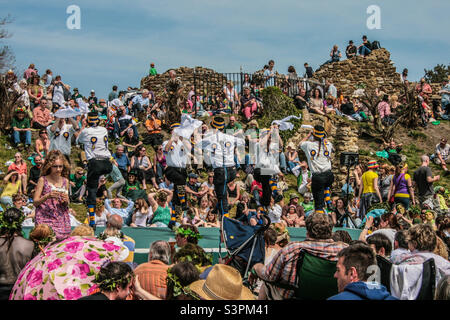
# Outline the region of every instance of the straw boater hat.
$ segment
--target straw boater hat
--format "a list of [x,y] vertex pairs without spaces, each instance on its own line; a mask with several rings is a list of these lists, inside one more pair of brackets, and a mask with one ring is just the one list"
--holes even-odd
[[208,300],[255,300],[255,297],[249,289],[243,285],[241,276],[238,270],[230,266],[222,264],[215,264],[205,280],[199,280],[194,282],[189,285],[190,289],[200,296],[201,299]]

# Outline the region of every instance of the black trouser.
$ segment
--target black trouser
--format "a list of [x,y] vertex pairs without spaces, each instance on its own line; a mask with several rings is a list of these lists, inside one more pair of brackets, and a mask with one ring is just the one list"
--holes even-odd
[[228,205],[227,192],[227,183],[232,182],[236,177],[236,171],[234,167],[228,167],[224,168],[214,168],[214,177],[213,182],[218,202],[217,203],[218,213],[222,216],[228,213],[229,209]]
[[98,160],[96,159],[92,159],[88,162],[87,185],[87,189],[88,193],[86,201],[87,205],[96,205],[96,195],[98,187],[99,177],[103,175],[109,174],[112,170],[112,164],[109,159]]
[[260,201],[262,206],[269,206],[272,194],[272,190],[270,184],[271,175],[261,175],[261,169],[259,168],[255,168],[254,173],[254,179],[258,182],[262,184],[262,193],[263,193],[261,201]]
[[144,137],[143,142],[152,146],[153,148],[162,144],[163,140],[163,138],[162,134],[158,133],[154,133],[152,134],[145,134]]
[[315,210],[323,210],[324,206],[325,206],[324,201],[325,195],[324,197],[324,192],[326,188],[331,188],[334,181],[334,176],[331,171],[327,171],[322,173],[313,173],[311,179],[311,190],[313,195]]
[[[182,204],[178,195],[180,189],[185,187],[187,178],[187,173],[186,168],[182,168],[174,167],[167,166],[164,173],[168,180],[174,184],[173,204],[178,206],[182,205]],[[185,206],[186,201],[183,201]],[[185,191],[184,193],[184,198],[185,196]]]

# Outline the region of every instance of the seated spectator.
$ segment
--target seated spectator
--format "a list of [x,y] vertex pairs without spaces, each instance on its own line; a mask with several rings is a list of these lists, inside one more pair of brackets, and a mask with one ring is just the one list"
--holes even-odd
[[143,198],[138,198],[135,203],[135,208],[134,212],[132,216],[132,221],[130,225],[130,227],[146,227],[149,220],[150,222],[153,215],[153,213],[152,208],[148,205],[147,201]]
[[151,182],[154,188],[158,190],[158,186],[156,182],[155,174],[153,170],[153,165],[149,157],[147,156],[146,151],[147,151],[144,145],[140,145],[140,146],[136,148],[135,154],[131,157],[131,170],[136,171],[138,180],[142,183],[144,191],[147,189],[147,182]]
[[350,235],[347,231],[343,230],[335,230],[337,231],[333,232],[332,239],[336,242],[341,241],[339,242],[343,242],[349,244],[353,241]]
[[39,156],[35,156],[34,159],[35,165],[30,169],[28,182],[27,189],[27,195],[31,198],[33,198],[34,191],[36,187],[41,174],[41,171],[43,162],[41,157]]
[[199,271],[195,265],[191,262],[185,261],[187,262],[180,262],[174,265],[174,266],[167,270],[167,289],[166,300],[197,300],[198,296],[189,289],[188,286],[195,281],[199,280]]
[[361,115],[357,112],[355,111],[355,107],[351,101],[349,97],[350,96],[345,96],[344,99],[343,103],[341,105],[341,112],[351,120],[362,121],[363,121],[363,119]]
[[305,225],[304,218],[304,216],[300,216],[297,214],[295,205],[289,205],[286,214],[281,218],[284,219],[280,222],[284,223],[286,227],[300,227]]
[[174,189],[174,184],[167,179],[166,175],[164,175],[164,180],[158,186],[160,191],[165,189],[171,191],[175,190]]
[[244,192],[241,196],[241,197],[236,207],[236,212],[235,219],[238,220],[245,222],[247,221],[247,216],[249,212],[249,207],[250,199],[248,194]]
[[410,254],[410,252],[408,248],[407,235],[407,230],[400,230],[396,232],[394,239],[394,250],[392,250],[390,257],[391,262],[392,261],[400,261],[402,258],[399,256],[405,256]]
[[314,88],[313,94],[310,100],[309,105],[309,111],[322,115],[325,115],[325,112],[323,111],[324,107],[324,103],[321,92],[317,87],[315,90]]
[[314,209],[314,201],[312,201],[312,194],[309,192],[308,192],[303,195],[303,201],[301,204],[301,205],[303,208],[306,217],[310,212],[312,212]]
[[155,153],[154,162],[153,160],[154,165],[153,169],[156,174],[156,180],[159,184],[163,182],[164,176],[164,172],[167,166],[166,158],[163,151],[162,145],[158,145],[155,149]]
[[278,195],[274,198],[273,196],[271,199],[270,207],[268,211],[268,215],[271,221],[271,223],[277,223],[281,222],[282,210],[284,206],[284,199],[282,195]]
[[167,286],[166,284],[167,272],[169,268],[171,253],[170,245],[164,241],[156,241],[151,244],[148,256],[148,262],[139,265],[134,271],[139,278],[140,283],[143,289],[161,299],[166,299],[166,294]]
[[0,270],[0,300],[8,300],[15,283],[21,271],[32,258],[34,247],[33,242],[24,238],[22,234],[22,223],[25,218],[21,210],[14,208],[10,208],[0,215]]
[[389,260],[392,250],[392,246],[391,242],[389,238],[383,234],[379,233],[367,237],[366,241],[369,246],[373,249],[376,254],[377,255],[381,256]]
[[50,141],[46,129],[42,129],[40,130],[39,131],[39,138],[36,139],[35,144],[35,152],[43,158],[47,155],[50,149]]
[[357,50],[356,45],[355,47],[352,40],[350,40],[348,46],[346,48],[346,56],[349,60],[350,59],[356,56]]
[[125,148],[124,152],[128,153],[129,158],[133,156],[139,146],[143,145],[143,142],[138,139],[137,135],[136,137],[132,128],[129,128],[125,137],[124,138],[122,143]]
[[127,179],[124,186],[122,188],[122,198],[130,199],[134,201],[139,198],[146,198],[146,194],[145,190],[142,189],[139,182],[137,178],[137,175],[135,171],[130,171]]
[[98,286],[99,291],[90,295],[83,297],[77,300],[126,300],[133,286],[133,293],[142,299],[147,300],[157,300],[158,298],[148,293],[140,286],[138,278],[134,278],[134,274],[132,269],[129,264],[122,262],[118,262],[114,261],[102,266],[98,273],[97,277],[95,278],[94,283]]
[[437,145],[436,145],[434,154],[430,156],[430,159],[434,161],[435,164],[440,165],[445,172],[449,171],[446,164],[450,161],[449,152],[450,154],[450,144],[447,143],[447,138],[443,137]]
[[209,171],[207,180],[202,183],[202,188],[208,188],[207,195],[214,196],[214,185],[213,181],[214,177],[214,172],[210,172]]
[[230,207],[234,207],[234,206],[239,200],[241,194],[240,187],[238,183],[236,183],[236,179],[234,179],[234,180],[227,183],[227,191],[228,203]]
[[377,107],[382,123],[386,125],[391,125],[393,124],[395,120],[391,111],[389,103],[389,97],[388,95],[384,95],[381,102],[380,101]]
[[295,146],[292,142],[287,145],[287,150],[285,154],[288,168],[287,167],[288,172],[292,173],[292,169],[298,165],[300,165],[300,160],[299,162],[298,154],[296,150]]
[[44,88],[39,84],[40,80],[40,78],[36,73],[31,79],[30,84],[28,87],[28,95],[29,97],[32,110],[41,103],[41,99],[45,98],[44,97]]
[[20,107],[15,110],[11,125],[13,132],[14,143],[16,147],[20,147],[24,144],[27,149],[31,146],[31,126],[30,119],[28,116],[24,107]]
[[95,90],[91,90],[90,92],[90,96],[88,98],[88,104],[91,105],[96,105],[98,101],[98,99],[95,95]]
[[[333,226],[330,218],[326,214],[318,213],[314,213],[306,218],[306,223],[307,237],[305,241],[297,242],[291,242],[280,250],[276,254],[269,264],[265,267],[262,263],[258,263],[253,267],[254,271],[259,278],[267,282],[261,287],[260,294],[260,298],[267,296],[267,286],[270,286],[274,296],[284,299],[289,299],[294,297],[294,290],[284,289],[276,286],[277,283],[284,284],[295,285],[297,270],[297,259],[300,253],[304,250],[310,254],[332,261],[337,261],[339,252],[348,245],[342,242],[335,242],[331,239]],[[267,283],[272,282],[274,285]]]
[[410,253],[402,255],[397,255],[395,259],[391,259],[394,264],[400,267],[397,271],[394,276],[400,277],[404,277],[403,281],[399,282],[404,284],[404,286],[410,286],[407,288],[402,288],[395,285],[393,289],[391,284],[392,293],[401,299],[406,298],[403,293],[408,292],[408,299],[414,299],[418,292],[418,289],[416,283],[417,281],[414,276],[414,272],[410,273],[412,274],[401,272],[401,266],[422,264],[429,259],[434,259],[436,279],[434,283],[438,283],[440,279],[449,274],[450,274],[450,261],[432,252],[436,249],[437,237],[435,232],[431,226],[426,224],[416,224],[407,231],[407,240]]
[[330,52],[330,57],[332,58],[328,61],[326,62],[329,63],[338,62],[342,56],[342,55],[339,49],[338,51],[338,46],[336,45],[335,44]]
[[20,181],[21,185],[20,192],[24,194],[26,194],[27,190],[27,183],[28,179],[27,172],[27,165],[26,161],[22,158],[22,154],[20,152],[16,152],[14,157],[14,161],[8,168],[8,172],[9,172],[13,171],[18,173],[18,177]]
[[199,216],[197,209],[193,207],[189,207],[183,219],[182,218],[182,223],[185,225],[191,225],[196,227],[200,227],[205,225],[205,223]]
[[242,111],[247,121],[250,121],[254,116],[258,109],[258,105],[256,99],[250,92],[250,88],[248,87],[244,87],[243,92],[240,103],[241,103],[242,107]]
[[172,200],[173,192],[169,190],[163,189],[155,193],[151,193],[147,196],[150,203],[153,212],[153,216],[152,223],[151,227],[168,227],[169,223],[171,220],[171,209],[169,204]]
[[309,100],[309,97],[307,96],[307,92],[305,88],[301,87],[299,93],[300,94],[295,95],[294,98],[294,103],[297,108],[297,109],[302,110],[306,108],[308,104]]
[[367,36],[364,35],[362,38],[363,41],[362,44],[357,47],[358,53],[364,57],[365,57],[371,53],[372,49],[372,47],[370,41],[367,40]]
[[[184,248],[185,246],[187,250],[198,250],[204,254],[205,254],[204,250],[198,246],[198,242],[201,237],[197,227],[189,224],[181,224],[176,230],[176,243],[179,248]],[[177,252],[178,258],[184,255],[187,252],[181,253],[183,252]],[[174,262],[183,261],[174,257]],[[203,256],[199,256],[200,260],[205,260]],[[201,262],[202,266],[204,261]]]
[[113,182],[113,183],[107,190],[107,195],[109,199],[113,198],[113,192],[116,191],[116,197],[119,197],[124,186],[125,186],[126,182],[117,166],[113,163],[111,174],[110,172],[109,176]]
[[255,180],[253,180],[253,181],[251,184],[251,192],[253,196],[257,206],[259,207],[261,206],[261,202],[260,201],[262,198],[262,184],[259,182]]
[[51,123],[53,119],[49,109],[46,107],[48,107],[48,103],[47,99],[43,98],[40,100],[40,104],[37,107],[33,109],[33,112],[32,127],[36,129],[46,129]]
[[337,254],[338,259],[335,276],[337,280],[338,288],[339,293],[329,298],[328,300],[397,300],[395,297],[391,296],[384,286],[377,283],[368,283],[369,277],[372,273],[370,271],[370,267],[376,264],[376,257],[374,251],[368,246],[364,244],[354,244],[343,249]]
[[99,177],[98,188],[97,187],[96,197],[102,199],[108,198],[108,195],[106,186],[106,182],[107,180],[105,175],[103,175]]
[[195,203],[199,203],[202,197],[208,192],[208,188],[206,188],[199,183],[198,180],[198,175],[194,173],[190,173],[188,176],[188,181],[185,188],[187,196],[188,196],[188,200],[194,201]]
[[96,199],[95,218],[95,226],[98,227],[106,227],[106,225],[108,220],[111,215],[106,209],[105,204],[104,206],[104,201],[100,199]]
[[[111,214],[107,221],[106,229],[98,236],[99,239],[104,240],[111,238],[116,238],[120,240],[121,244],[127,248],[129,252],[128,256],[122,262],[132,263],[134,259],[135,245],[135,240],[130,237],[126,235],[121,231],[124,224],[124,220],[123,220],[121,215],[112,213],[112,211],[108,210]],[[117,212],[116,208],[113,209]]]
[[242,124],[240,124],[237,120],[236,122],[236,117],[232,115],[229,119],[229,123],[225,126],[224,131],[225,133],[235,135],[235,136],[240,133],[243,133],[242,128],[243,130]]
[[133,115],[137,118],[139,117],[141,119],[146,112],[147,108],[149,107],[150,103],[149,91],[146,89],[144,89],[141,94],[136,95],[129,103],[128,106],[128,110],[130,110]]
[[76,167],[75,170],[75,174],[71,174],[69,175],[70,191],[70,195],[71,201],[76,202],[83,202],[83,198],[86,191],[86,180],[87,178],[85,174],[84,169],[80,167]]
[[114,129],[114,135],[116,140],[116,144],[118,144],[120,138],[124,137],[128,129],[132,129],[134,135],[137,139],[139,137],[136,125],[136,123],[132,117],[132,116],[126,113],[125,106],[121,105],[118,110],[115,118]]
[[303,207],[299,203],[299,198],[298,194],[294,193],[291,193],[289,203],[283,206],[282,209],[282,214],[281,218],[283,221],[285,216],[286,218],[288,215],[289,210],[291,209],[290,206],[292,206],[295,208],[295,212],[299,218],[303,216],[304,217],[305,216],[305,212]]
[[[112,207],[111,204],[111,200],[109,199],[105,199],[105,206],[107,211],[112,215],[116,215],[122,218],[123,223],[127,225],[131,224],[130,223],[134,205],[134,202],[130,200],[117,198],[113,200],[112,201]],[[122,202],[128,203],[126,208],[122,208]]]
[[143,140],[145,144],[150,144],[155,150],[155,147],[161,145],[163,141],[163,137],[161,133],[161,120],[158,119],[156,110],[152,110],[150,113],[150,118],[146,120],[145,125],[147,132],[145,136],[144,134],[144,140]]
[[431,86],[427,83],[426,82],[425,78],[421,78],[420,83],[416,85],[416,89],[415,87],[416,93],[417,93],[421,96],[430,95],[432,94],[432,90]]
[[113,163],[117,166],[121,173],[123,178],[127,179],[128,172],[130,171],[130,164],[131,166],[130,160],[125,152],[125,149],[123,145],[117,145],[116,147],[116,151],[112,156],[114,159]]
[[206,216],[205,221],[204,227],[213,227],[218,228],[220,227],[220,223],[218,220],[217,214],[216,214],[211,210],[209,210]]
[[448,118],[448,114],[450,113],[450,76],[447,76],[449,77],[445,80],[444,80],[442,89],[438,92],[441,96],[441,107],[445,114],[446,118],[442,117],[445,119]]
[[229,105],[230,109],[229,108],[230,113],[238,114],[241,103],[238,96],[236,89],[234,88],[234,84],[231,80],[227,82],[226,86],[224,86],[223,91],[223,96],[227,101]]

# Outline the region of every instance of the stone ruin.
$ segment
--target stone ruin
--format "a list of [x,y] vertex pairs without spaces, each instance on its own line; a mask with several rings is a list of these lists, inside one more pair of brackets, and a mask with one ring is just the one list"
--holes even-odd
[[169,78],[169,71],[172,70],[176,71],[176,76],[180,78],[184,88],[186,96],[195,80],[196,89],[198,93],[217,93],[218,91],[222,91],[227,82],[226,76],[211,69],[200,67],[190,68],[184,66],[176,69],[169,69],[165,73],[152,76],[147,76],[141,79],[141,89],[145,88],[154,91],[157,95],[161,95],[164,91],[165,85]]
[[357,56],[351,59],[347,59],[337,62],[327,64],[320,67],[314,74],[314,79],[319,80],[331,78],[335,86],[341,90],[342,94],[351,96],[358,86],[362,85],[369,90],[373,90],[377,88],[389,94],[398,94],[402,92],[403,86],[401,82],[400,75],[396,72],[396,68],[390,58],[390,53],[385,48],[374,50],[368,57]]

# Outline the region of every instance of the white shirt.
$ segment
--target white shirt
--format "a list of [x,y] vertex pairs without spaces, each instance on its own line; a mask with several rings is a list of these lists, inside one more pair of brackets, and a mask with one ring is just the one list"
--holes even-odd
[[65,155],[70,156],[71,152],[71,143],[72,137],[75,131],[72,124],[65,124],[61,129],[57,127],[54,133],[50,129],[52,125],[47,126],[47,131],[50,141],[50,147],[49,151],[55,150],[59,150]]
[[184,143],[180,140],[176,140],[178,141],[173,141],[170,150],[166,153],[165,148],[169,141],[165,141],[162,145],[166,159],[167,166],[179,168],[185,168],[187,165],[188,158],[190,155],[190,150],[186,150],[191,146],[189,140]]
[[154,215],[151,207],[150,205],[147,212],[143,213],[140,211],[136,211],[135,214],[136,215],[134,224],[135,223],[138,227],[146,227],[146,225],[147,219]]
[[87,160],[90,160],[94,158],[107,159],[111,159],[111,154],[107,146],[108,144],[108,136],[107,129],[100,126],[94,127],[88,127],[82,130],[76,141],[80,144],[83,144],[86,155]]
[[270,217],[271,223],[277,223],[281,222],[282,209],[280,205],[278,204],[276,204],[272,207],[274,208],[269,209],[268,215],[269,219]]
[[271,142],[269,146],[269,150],[267,152],[267,147],[260,144],[258,151],[258,157],[254,168],[261,168],[261,175],[274,175],[280,173],[279,166],[279,147],[280,147],[278,143]]
[[107,215],[108,211],[107,210],[103,210],[103,213],[102,211],[101,216],[97,216],[97,214],[95,214],[95,225],[101,227],[105,227],[107,223]]
[[449,155],[450,149],[450,145],[448,144],[447,143],[443,149],[442,146],[441,148],[440,143],[436,145],[436,157],[438,153],[440,153],[443,159],[446,161]]
[[320,173],[331,170],[331,154],[333,150],[333,146],[330,142],[326,141],[326,151],[323,145],[320,148],[320,154],[318,154],[319,148],[319,141],[306,141],[299,145],[306,155],[308,163],[311,173]]
[[210,157],[211,163],[214,169],[216,168],[229,167],[235,166],[234,156],[235,152],[234,151],[236,147],[245,147],[245,141],[242,139],[231,135],[225,134],[217,130],[210,130],[204,138],[200,141],[202,148],[207,150],[211,152]]

